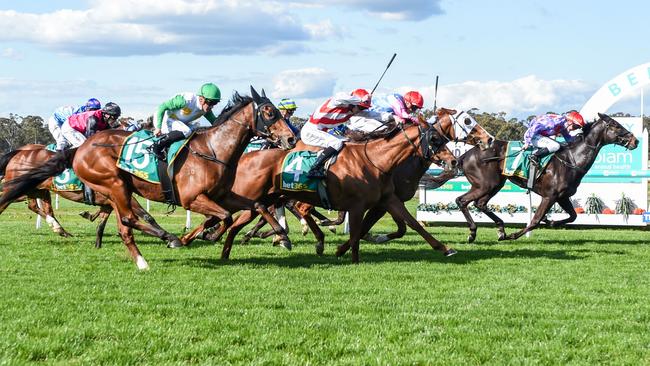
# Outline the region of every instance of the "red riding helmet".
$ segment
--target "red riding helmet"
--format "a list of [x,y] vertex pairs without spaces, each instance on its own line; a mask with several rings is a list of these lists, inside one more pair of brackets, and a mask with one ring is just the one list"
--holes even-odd
[[363,89],[357,89],[353,91],[352,91],[351,95],[354,96],[358,97],[362,101],[359,105],[360,107],[368,109],[371,105],[371,95],[367,90]]
[[423,97],[419,92],[415,91],[408,91],[404,96],[404,100],[415,106],[416,106],[421,109],[422,108],[423,108],[424,101]]
[[577,125],[581,127],[584,127],[585,123],[584,119],[581,114],[576,111],[571,111],[567,113],[566,112],[565,118],[572,124],[573,124]]

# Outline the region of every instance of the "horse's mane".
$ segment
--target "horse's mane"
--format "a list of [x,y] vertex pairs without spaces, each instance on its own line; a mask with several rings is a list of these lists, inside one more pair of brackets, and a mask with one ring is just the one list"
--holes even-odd
[[252,97],[244,95],[240,95],[238,92],[234,92],[233,95],[229,101],[226,106],[217,117],[213,125],[214,126],[221,124],[227,120],[233,115],[239,111],[253,101]]
[[387,139],[391,137],[395,134],[398,129],[396,124],[387,124],[388,128],[376,131],[369,132],[365,132],[356,130],[350,130],[346,131],[345,136],[347,138],[352,142],[364,142],[370,140],[382,138]]

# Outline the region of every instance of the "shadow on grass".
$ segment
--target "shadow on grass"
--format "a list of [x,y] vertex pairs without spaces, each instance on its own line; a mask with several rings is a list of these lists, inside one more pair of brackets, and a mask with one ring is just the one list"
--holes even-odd
[[[428,249],[407,250],[398,248],[384,248],[380,250],[369,251],[360,253],[361,263],[366,264],[391,263],[417,263],[417,262],[461,265],[484,260],[503,259],[516,259],[520,258],[533,259],[540,258],[558,260],[581,260],[589,254],[581,255],[572,254],[559,250],[537,250],[529,249],[507,250],[488,249],[474,250],[460,250],[455,256],[445,257],[439,252]],[[302,253],[292,253],[285,256],[268,255],[245,258],[237,258],[237,254],[233,253],[230,260],[222,260],[218,258],[195,257],[191,258],[172,258],[160,259],[165,262],[204,268],[217,268],[225,266],[238,266],[242,265],[263,266],[273,266],[289,268],[309,268],[319,266],[352,265],[349,254],[337,259],[331,252],[322,257],[318,257],[314,254]]]

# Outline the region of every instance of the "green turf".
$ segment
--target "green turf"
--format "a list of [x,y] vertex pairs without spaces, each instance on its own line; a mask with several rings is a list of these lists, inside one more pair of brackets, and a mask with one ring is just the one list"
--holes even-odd
[[[68,239],[60,238],[47,229],[35,230],[33,217],[21,203],[11,206],[0,218],[0,364],[42,362],[60,364],[371,364],[375,365],[398,364],[596,364],[637,365],[650,363],[650,281],[647,270],[650,259],[650,233],[644,231],[600,229],[580,230],[539,230],[515,243],[496,243],[496,230],[481,226],[476,244],[461,244],[467,234],[465,228],[429,227],[431,234],[460,251],[455,257],[444,258],[410,231],[404,239],[384,245],[361,243],[361,265],[352,265],[348,256],[339,261],[333,256],[334,245],[343,241],[346,236],[327,234],[326,256],[315,257],[312,237],[301,237],[296,220],[292,220],[294,248],[292,253],[255,238],[249,245],[235,245],[229,262],[219,260],[220,246],[198,241],[193,247],[172,251],[155,239],[137,234],[139,245],[152,270],[140,273],[131,261],[115,232],[114,217],[107,228],[104,249],[93,249],[94,226],[75,216],[82,206],[66,203],[60,214],[62,224],[77,236]],[[184,224],[184,211],[165,217],[158,205],[151,211],[162,225],[178,234]],[[392,227],[387,219],[374,232],[385,232]]]

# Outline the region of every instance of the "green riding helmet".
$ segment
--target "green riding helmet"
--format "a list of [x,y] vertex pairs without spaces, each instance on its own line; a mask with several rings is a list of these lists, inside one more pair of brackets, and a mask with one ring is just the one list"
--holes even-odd
[[211,83],[205,83],[207,84],[203,84],[199,91],[198,95],[210,100],[216,101],[220,101],[221,98],[221,94],[220,90],[215,84]]

